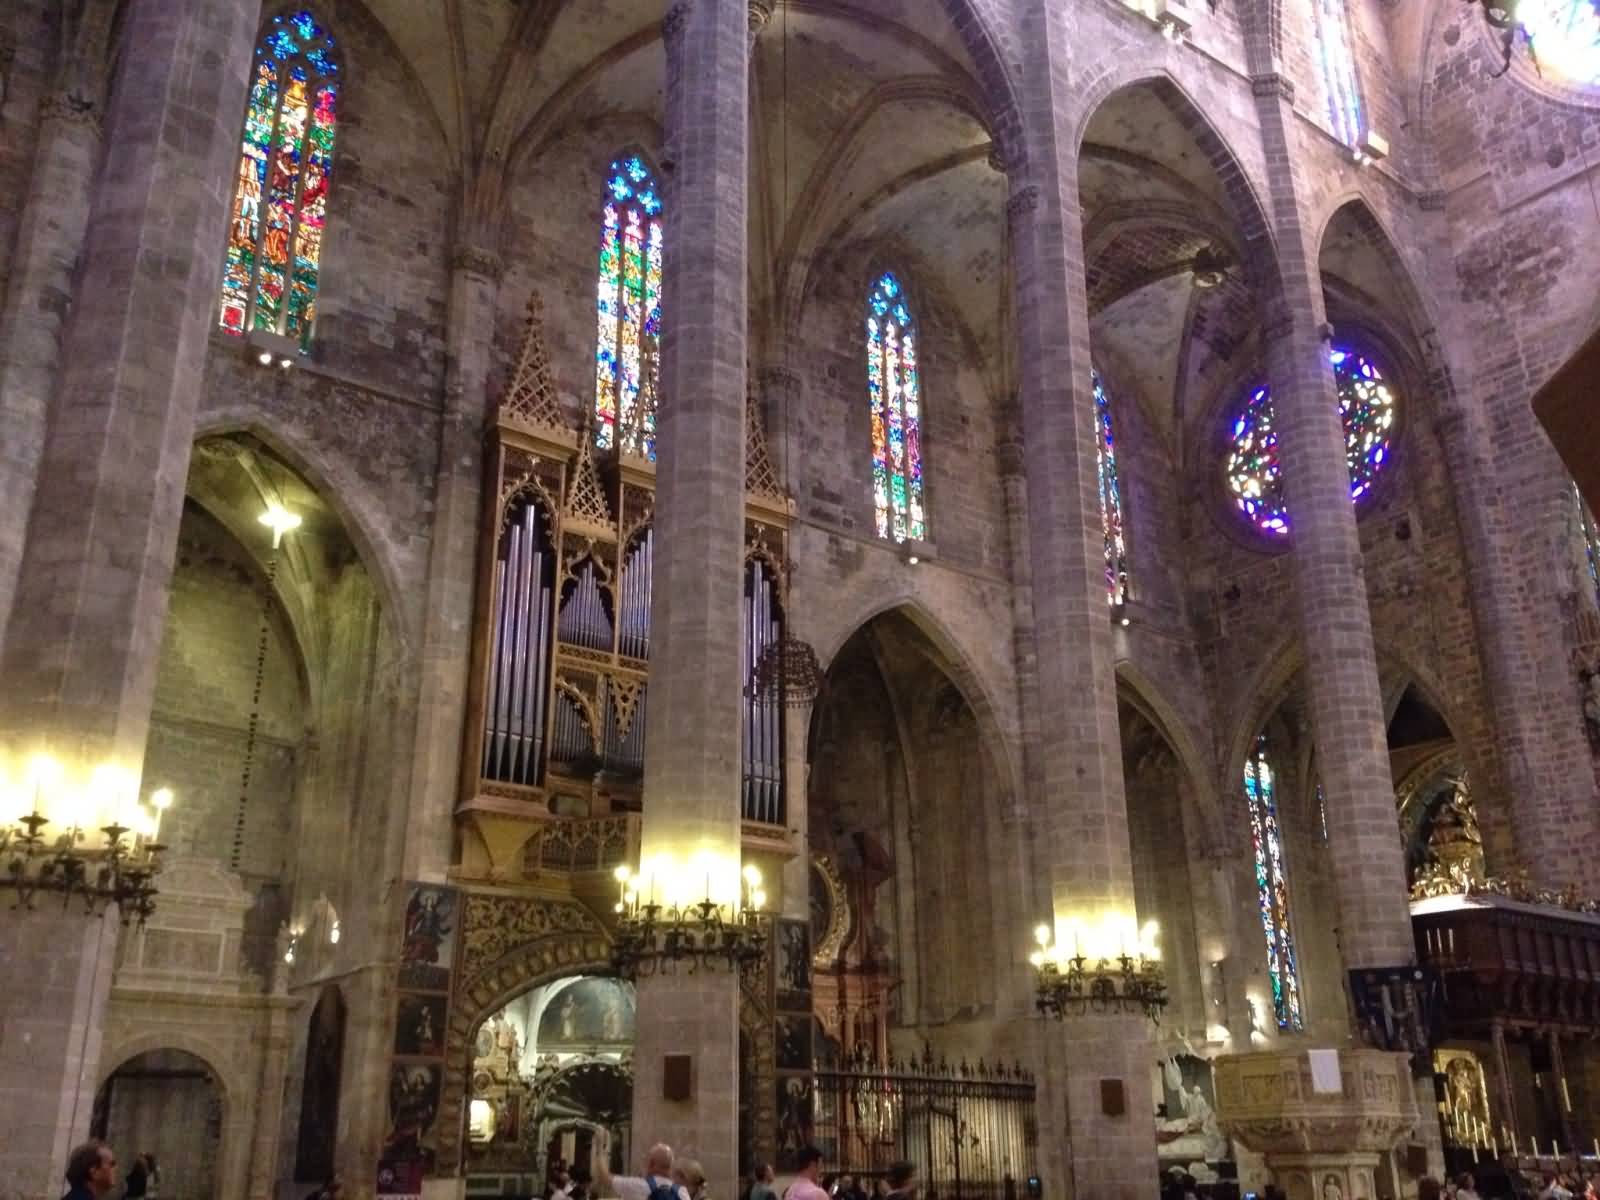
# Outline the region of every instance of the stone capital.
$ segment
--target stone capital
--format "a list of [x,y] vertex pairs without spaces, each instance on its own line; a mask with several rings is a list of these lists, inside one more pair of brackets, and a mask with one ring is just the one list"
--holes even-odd
[[1295,98],[1295,90],[1293,82],[1286,76],[1280,73],[1272,72],[1251,77],[1252,93],[1258,98],[1279,98],[1292,104]]
[[452,269],[478,275],[488,280],[497,282],[502,278],[504,271],[504,262],[496,252],[478,245],[467,244],[458,246],[453,252],[451,262]]
[[770,21],[773,15],[775,6],[775,0],[748,0],[748,13],[749,31],[753,42],[763,29]]

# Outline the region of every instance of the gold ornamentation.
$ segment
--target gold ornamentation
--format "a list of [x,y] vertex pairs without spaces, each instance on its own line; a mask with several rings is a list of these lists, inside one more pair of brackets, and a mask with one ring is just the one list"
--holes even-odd
[[587,427],[580,439],[578,457],[570,476],[564,512],[568,519],[584,522],[594,526],[607,527],[612,526],[612,516],[599,475],[592,451],[592,438]]
[[813,950],[813,966],[817,968],[830,968],[842,953],[851,929],[852,916],[845,884],[832,857],[828,855],[815,855],[812,860],[811,868],[828,894],[828,926],[819,938]]
[[618,737],[624,740],[628,737],[639,700],[645,689],[644,680],[635,678],[631,679],[615,676],[608,676],[607,683],[610,705],[616,721]]
[[516,427],[547,430],[569,433],[559,399],[553,384],[543,338],[542,303],[536,291],[530,297],[518,359],[511,385],[499,407],[499,422]]

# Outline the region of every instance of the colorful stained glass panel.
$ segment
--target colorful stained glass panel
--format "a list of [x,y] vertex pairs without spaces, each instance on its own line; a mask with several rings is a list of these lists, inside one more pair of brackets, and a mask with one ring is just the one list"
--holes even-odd
[[1097,414],[1097,469],[1100,505],[1102,519],[1108,602],[1113,605],[1124,603],[1128,597],[1129,572],[1124,530],[1123,514],[1111,401],[1096,370],[1092,375],[1092,385]]
[[1353,39],[1346,0],[1313,0],[1317,7],[1318,47],[1330,121],[1334,133],[1348,146],[1355,147],[1360,143],[1363,129],[1359,82],[1353,50]]
[[224,265],[219,324],[231,333],[252,329],[290,336],[308,348],[313,328],[335,136],[338,67],[333,42],[308,11],[274,16],[256,51],[255,71],[248,103]]
[[[1371,358],[1348,347],[1336,346],[1330,352],[1345,437],[1352,501],[1358,502],[1369,494],[1380,472],[1386,468],[1392,456],[1392,435],[1398,400],[1382,369]],[[1287,534],[1291,525],[1284,499],[1273,403],[1268,387],[1255,388],[1240,405],[1229,429],[1230,448],[1225,465],[1225,482],[1240,511],[1262,532],[1276,536]]]
[[597,292],[596,386],[594,412],[596,445],[603,449],[619,449],[654,460],[661,326],[661,290],[664,228],[659,188],[640,156],[629,155],[612,162],[605,186]]
[[1290,918],[1290,897],[1287,866],[1276,808],[1276,777],[1268,755],[1265,737],[1259,737],[1244,770],[1244,783],[1249,812],[1259,911],[1266,943],[1268,972],[1272,988],[1275,1017],[1280,1029],[1297,1030],[1303,1027],[1297,959]]
[[1535,62],[1541,71],[1574,83],[1587,85],[1600,84],[1600,9],[1593,0],[1518,0],[1516,16]]
[[868,298],[866,321],[866,346],[875,526],[879,536],[899,541],[924,539],[926,535],[921,448],[920,382],[916,325],[897,277],[888,271],[878,278]]

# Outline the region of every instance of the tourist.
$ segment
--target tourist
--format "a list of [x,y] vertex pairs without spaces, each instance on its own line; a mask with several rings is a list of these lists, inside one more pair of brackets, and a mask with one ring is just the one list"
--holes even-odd
[[611,1191],[622,1200],[692,1200],[687,1189],[673,1176],[674,1155],[670,1146],[658,1143],[651,1147],[646,1157],[644,1174],[638,1177],[613,1175],[610,1171],[610,1140],[608,1131],[596,1134],[593,1158],[597,1165],[596,1178],[597,1191]]
[[143,1156],[147,1170],[146,1191],[147,1200],[157,1200],[160,1181],[160,1173],[155,1154],[146,1151]]
[[321,1188],[313,1195],[312,1200],[343,1200],[344,1195],[342,1177],[336,1173],[327,1179]]
[[1443,1200],[1444,1192],[1443,1185],[1437,1180],[1431,1177],[1424,1177],[1418,1181],[1418,1195],[1417,1200]]
[[749,1191],[749,1200],[777,1200],[777,1194],[773,1186],[774,1176],[774,1171],[771,1163],[761,1163],[753,1170],[751,1185]]
[[1482,1200],[1475,1188],[1475,1180],[1471,1172],[1461,1172],[1456,1179],[1456,1200]]
[[915,1178],[916,1167],[908,1161],[900,1161],[891,1165],[887,1173],[887,1180],[889,1187],[886,1200],[914,1200],[918,1185]]
[[1538,1194],[1539,1200],[1573,1200],[1573,1194],[1564,1184],[1563,1178],[1554,1170],[1546,1168],[1543,1172],[1543,1188]]
[[124,1194],[125,1200],[143,1200],[147,1197],[150,1173],[147,1163],[148,1155],[141,1153],[136,1156],[133,1167],[127,1175]]
[[797,1172],[793,1181],[785,1192],[784,1200],[828,1200],[827,1194],[818,1183],[818,1176],[823,1155],[821,1150],[813,1145],[806,1145],[798,1153],[796,1159]]
[[68,1190],[62,1200],[97,1200],[111,1194],[116,1185],[116,1158],[111,1148],[98,1140],[92,1140],[77,1147],[70,1155],[65,1174]]
[[690,1200],[709,1200],[706,1190],[706,1175],[697,1160],[683,1159],[675,1163],[673,1174],[676,1182],[689,1193]]
[[572,1183],[564,1166],[557,1162],[550,1170],[544,1194],[544,1200],[569,1200],[572,1187]]

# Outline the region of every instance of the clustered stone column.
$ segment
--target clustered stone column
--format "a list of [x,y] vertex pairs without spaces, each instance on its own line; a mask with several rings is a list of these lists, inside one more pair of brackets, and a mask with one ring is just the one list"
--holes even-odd
[[[1332,330],[1327,323],[1317,254],[1292,152],[1292,92],[1280,75],[1268,75],[1254,81],[1270,175],[1269,184],[1277,260],[1249,263],[1257,289],[1293,548],[1292,561],[1318,770],[1325,798],[1343,964],[1347,969],[1404,967],[1415,960],[1402,846],[1398,838],[1384,716],[1360,545],[1351,498],[1344,433],[1329,353]],[[1315,1087],[1310,1060],[1297,1048],[1226,1057],[1218,1063],[1217,1104],[1224,1127],[1266,1158],[1292,1197],[1319,1195],[1331,1183],[1350,1200],[1373,1200],[1381,1158],[1409,1131],[1427,1137],[1403,1054],[1345,1048],[1331,1094]],[[1431,1075],[1414,1087],[1431,1102]]]
[[[80,275],[66,325],[51,421],[41,446],[33,513],[0,664],[0,749],[12,757],[47,750],[76,774],[109,762],[137,774],[142,764],[207,339],[216,308],[217,256],[223,237],[259,0],[133,0],[126,13],[118,100],[109,115],[104,165],[89,208]],[[6,980],[0,1051],[0,1192],[31,1198],[57,1197],[67,1150],[86,1133],[99,1066],[99,1020],[110,985],[110,944],[78,911],[7,921],[0,928],[0,974]],[[89,148],[75,144],[61,153],[80,160]],[[39,268],[63,283],[59,262]],[[64,988],[78,999],[62,1007]]]
[[[684,0],[666,15],[666,239],[669,246],[663,286],[673,309],[663,333],[657,470],[655,583],[651,611],[650,711],[646,740],[641,866],[646,876],[662,864],[686,865],[696,858],[737,870],[740,852],[740,669],[738,639],[742,591],[747,313],[748,14],[746,0]],[[737,1192],[738,978],[724,968],[640,980],[632,1131],[637,1148],[661,1139],[700,1160],[717,1195]],[[691,1055],[691,1096],[686,1102],[663,1099],[664,1056]],[[682,884],[700,893],[699,877]]]
[[[1031,801],[1059,941],[1071,920],[1097,924],[1109,916],[1134,919],[1135,901],[1121,762],[1111,627],[1107,610],[1096,472],[1097,449],[1076,148],[1058,138],[1070,103],[1051,64],[1062,61],[1062,17],[1041,7],[1025,19],[1029,83],[1026,179],[1014,179],[1009,211],[1014,261],[1037,685],[1039,736],[1029,773],[1043,791]],[[1144,1102],[1153,1051],[1145,1015],[1067,1015],[1057,1035],[1045,1034],[1048,1058],[1041,1073],[1041,1149],[1067,1143],[1072,1196],[1124,1200],[1149,1195],[1156,1172],[1154,1129]]]

